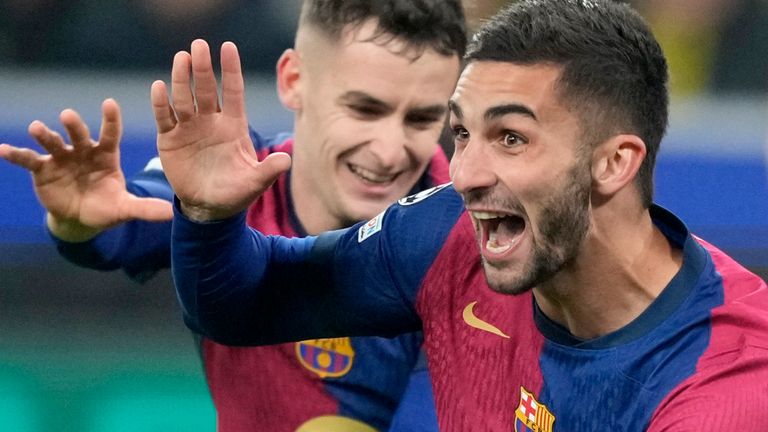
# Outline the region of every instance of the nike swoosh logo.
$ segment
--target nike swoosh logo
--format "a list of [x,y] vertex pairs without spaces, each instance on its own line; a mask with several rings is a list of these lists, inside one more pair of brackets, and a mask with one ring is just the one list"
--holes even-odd
[[475,316],[474,311],[474,307],[478,301],[475,301],[470,303],[464,308],[463,313],[463,319],[465,323],[474,328],[498,335],[498,336],[509,339],[510,337],[504,333],[499,329],[491,324],[484,321]]

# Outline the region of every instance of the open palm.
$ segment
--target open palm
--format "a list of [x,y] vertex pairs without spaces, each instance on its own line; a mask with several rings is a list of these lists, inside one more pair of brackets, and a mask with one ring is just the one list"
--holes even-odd
[[[103,118],[99,141],[93,141],[86,125],[74,110],[63,110],[60,119],[70,137],[71,145],[67,144],[59,134],[38,121],[31,122],[28,132],[49,154],[41,154],[33,150],[5,144],[0,145],[0,157],[28,170],[32,176],[35,193],[48,214],[49,225],[54,233],[67,240],[84,240],[109,227],[134,219],[156,221],[167,220],[172,217],[172,209],[169,203],[160,199],[136,197],[127,191],[125,179],[119,163],[119,145],[122,129],[119,106],[113,99],[107,99],[102,106]],[[74,230],[82,234],[82,238],[67,238]]]
[[158,131],[158,150],[166,175],[182,205],[184,212],[193,219],[208,220],[225,218],[243,210],[272,184],[278,175],[290,167],[290,158],[285,154],[272,154],[263,161],[258,160],[249,132],[244,100],[244,85],[237,47],[229,42],[223,44],[221,50],[222,84],[222,99],[219,105],[216,79],[213,71],[209,47],[205,41],[197,40],[192,43],[190,52],[180,52],[173,58],[171,102],[164,82],[157,81],[152,85],[151,98]]

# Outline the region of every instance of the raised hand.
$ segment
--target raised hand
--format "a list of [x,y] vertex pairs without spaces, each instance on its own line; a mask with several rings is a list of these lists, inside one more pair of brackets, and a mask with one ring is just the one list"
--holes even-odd
[[67,132],[71,145],[67,144],[61,136],[39,121],[33,121],[29,127],[29,133],[49,154],[41,154],[34,150],[5,144],[0,144],[0,157],[31,172],[35,192],[42,205],[48,212],[47,223],[53,234],[66,241],[86,241],[103,230],[124,222],[135,219],[154,221],[168,220],[172,218],[172,208],[169,202],[160,199],[136,197],[127,191],[125,179],[119,163],[119,144],[122,132],[121,114],[118,104],[111,98],[102,103],[102,124],[98,143],[92,139],[87,126],[75,111],[68,109],[61,112],[60,119]]
[[280,174],[290,167],[290,156],[277,152],[259,162],[250,136],[245,110],[243,78],[236,46],[228,41],[221,46],[222,92],[221,104],[219,104],[216,79],[214,75],[209,47],[204,40],[194,40],[190,52],[178,52],[174,58],[172,70],[171,107],[165,84],[161,81],[154,82],[151,91],[151,99],[158,130],[158,149],[165,173],[181,203],[183,212],[192,219],[203,221],[226,218],[243,210],[269,187]]

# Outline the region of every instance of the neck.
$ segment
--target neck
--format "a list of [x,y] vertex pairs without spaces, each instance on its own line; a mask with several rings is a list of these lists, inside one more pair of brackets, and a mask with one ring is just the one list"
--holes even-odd
[[290,190],[287,192],[290,194],[295,214],[298,220],[308,235],[317,235],[323,232],[342,228],[343,224],[336,218],[331,213],[325,204],[323,198],[314,192],[313,183],[313,179],[307,177],[302,175],[308,169],[301,167],[301,162],[294,157],[294,164],[290,174]]
[[592,339],[618,330],[639,316],[658,296],[682,266],[682,251],[672,247],[667,239],[654,225],[647,209],[632,213],[632,209],[622,208],[612,213],[605,209],[593,211],[590,231],[575,260],[549,281],[534,289],[535,298],[542,311],[551,319],[567,328],[575,336],[582,339]]
[[294,129],[292,153],[292,167],[290,173],[290,187],[288,191],[292,201],[295,215],[307,235],[318,235],[324,232],[343,228],[350,224],[339,216],[343,209],[336,208],[334,203],[338,202],[334,196],[328,196],[330,188],[325,188],[320,185],[333,181],[333,176],[317,166],[323,165],[326,161],[316,159],[321,157],[324,146],[324,142],[318,142],[314,134],[314,128],[310,127],[313,119],[306,119],[311,113],[298,108],[294,113]]

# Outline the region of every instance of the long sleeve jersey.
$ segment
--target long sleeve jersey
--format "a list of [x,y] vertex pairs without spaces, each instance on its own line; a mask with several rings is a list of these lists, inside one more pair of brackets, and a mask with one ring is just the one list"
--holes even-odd
[[343,335],[392,335],[423,329],[441,431],[692,431],[727,429],[754,432],[768,430],[768,289],[765,282],[704,241],[693,236],[675,215],[656,205],[649,210],[654,224],[683,255],[683,266],[652,304],[627,326],[596,339],[580,340],[542,313],[530,292],[515,296],[494,293],[486,283],[472,225],[459,196],[449,184],[402,200],[375,218],[350,229],[300,239],[266,236],[245,226],[244,215],[205,224],[192,223],[176,210],[173,234],[173,271],[187,326],[218,341],[243,345],[272,343],[285,340]]

